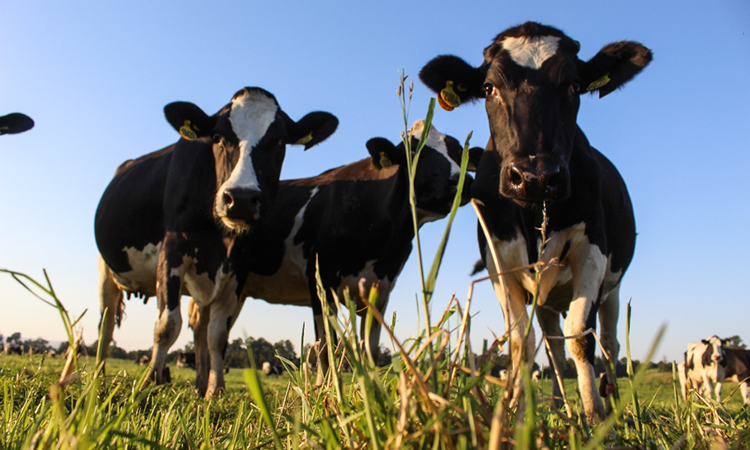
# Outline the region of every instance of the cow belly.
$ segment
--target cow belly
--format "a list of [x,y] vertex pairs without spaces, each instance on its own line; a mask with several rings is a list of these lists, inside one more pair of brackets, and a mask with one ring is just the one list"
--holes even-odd
[[270,276],[259,275],[252,273],[249,274],[246,281],[244,293],[247,296],[263,300],[269,303],[274,304],[301,306],[310,306],[311,304],[309,288],[307,278],[298,270],[285,270],[283,268],[275,274]]
[[[212,275],[206,272],[199,273],[195,271],[196,262],[193,258],[187,257],[183,257],[184,273],[182,294],[192,296],[196,303],[201,307],[205,307],[221,297],[237,290],[237,281],[234,272],[226,272],[223,264],[219,267],[216,273]],[[173,269],[174,272],[180,269]]]
[[126,291],[144,294],[147,296],[156,296],[156,275],[159,255],[162,243],[154,244],[149,243],[142,249],[138,249],[131,247],[125,247],[122,251],[127,255],[128,263],[132,269],[127,272],[113,273],[113,277],[120,288]]

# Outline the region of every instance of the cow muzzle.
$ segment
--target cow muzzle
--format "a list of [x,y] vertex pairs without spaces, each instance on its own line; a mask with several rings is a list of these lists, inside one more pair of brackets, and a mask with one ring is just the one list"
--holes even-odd
[[571,194],[567,172],[558,164],[550,164],[534,167],[514,163],[506,166],[506,170],[502,173],[500,183],[500,191],[502,195],[524,203],[539,203],[559,200],[563,200]]
[[229,188],[222,191],[216,198],[216,214],[223,224],[229,228],[236,231],[244,231],[249,230],[252,225],[257,222],[260,216],[261,194],[259,190],[243,188]]

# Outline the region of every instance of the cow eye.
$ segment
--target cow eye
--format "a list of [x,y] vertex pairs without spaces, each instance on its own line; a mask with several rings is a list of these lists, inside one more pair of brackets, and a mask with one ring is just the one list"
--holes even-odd
[[490,96],[494,94],[496,89],[495,88],[493,84],[488,82],[483,85],[483,90],[485,94],[486,97]]
[[212,136],[212,138],[213,142],[217,144],[221,142],[222,138],[222,136],[218,133],[217,133]]
[[576,82],[572,82],[574,83],[571,83],[569,88],[572,95],[578,95],[580,92],[580,84]]

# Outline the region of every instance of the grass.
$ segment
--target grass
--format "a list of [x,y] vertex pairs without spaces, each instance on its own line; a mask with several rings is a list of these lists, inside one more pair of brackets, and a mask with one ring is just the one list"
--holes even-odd
[[[471,330],[470,297],[463,304],[454,298],[438,318],[430,315],[430,302],[450,227],[450,222],[428,273],[422,270],[422,248],[417,247],[423,290],[420,305],[422,317],[413,337],[401,343],[393,337],[389,324],[372,308],[367,320],[380,322],[390,337],[396,355],[390,366],[378,368],[359,340],[356,325],[346,318],[357,316],[349,299],[331,298],[332,308],[349,314],[331,314],[325,329],[330,343],[336,335],[338,346],[326,346],[331,364],[322,386],[314,386],[315,374],[304,364],[300,367],[284,360],[287,371],[282,377],[267,377],[252,369],[231,371],[226,377],[227,391],[208,402],[197,397],[192,387],[194,371],[172,368],[173,383],[137,390],[146,371],[132,361],[107,360],[106,376],[99,357],[81,357],[72,375],[60,378],[64,361],[40,356],[0,356],[0,449],[251,449],[255,448],[368,449],[428,448],[433,449],[503,448],[583,449],[594,448],[746,448],[750,435],[750,408],[740,405],[737,394],[723,405],[695,396],[688,402],[681,400],[675,375],[645,370],[646,364],[619,381],[620,395],[613,414],[603,423],[590,429],[581,411],[574,380],[565,380],[568,409],[558,410],[551,405],[549,380],[536,385],[524,371],[523,407],[512,406],[506,384],[490,375],[489,354],[475,356],[469,343]],[[46,276],[44,285],[22,275],[6,271],[57,310],[72,342],[75,326]],[[403,75],[400,96],[407,120],[408,102]],[[377,290],[371,291],[369,303],[376,303]],[[728,396],[734,387],[729,383],[724,391]],[[507,348],[507,336],[497,341]]]

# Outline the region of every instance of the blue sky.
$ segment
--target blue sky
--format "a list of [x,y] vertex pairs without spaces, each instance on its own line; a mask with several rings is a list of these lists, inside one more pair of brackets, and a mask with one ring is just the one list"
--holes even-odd
[[[19,111],[32,115],[37,126],[27,134],[0,137],[0,266],[38,277],[46,267],[60,298],[75,316],[89,309],[82,321],[86,341],[95,341],[98,318],[96,247],[93,236],[93,217],[99,199],[119,163],[176,142],[177,136],[161,115],[164,104],[178,100],[192,101],[212,114],[242,86],[260,86],[274,93],[283,109],[295,120],[313,110],[329,110],[341,119],[338,132],[323,144],[307,152],[289,147],[282,178],[305,177],[365,157],[365,141],[379,135],[396,142],[404,126],[396,92],[401,68],[416,81],[409,122],[423,117],[432,94],[416,79],[421,66],[438,54],[453,53],[478,66],[484,47],[502,30],[530,19],[558,27],[581,42],[581,58],[588,59],[607,43],[624,39],[640,41],[654,51],[654,62],[625,88],[602,99],[585,97],[578,121],[591,142],[617,165],[628,185],[636,212],[638,239],[635,258],[623,282],[620,333],[624,356],[624,303],[633,299],[632,345],[635,359],[642,357],[661,323],[669,325],[656,359],[679,358],[687,343],[715,334],[741,336],[750,343],[750,295],[745,287],[750,249],[744,228],[750,219],[750,147],[750,86],[750,5],[745,1],[637,1],[623,2],[394,1],[364,2],[225,1],[221,2],[5,2],[0,17],[0,114]],[[453,293],[465,303],[473,264],[478,258],[474,213],[468,206],[459,211],[433,302],[434,317],[444,309]],[[57,313],[28,294],[6,275],[0,278],[0,334],[20,331],[27,338],[63,339],[64,332]],[[310,309],[269,305],[261,301],[248,301],[233,331],[232,338],[246,336],[299,343],[303,321],[310,341],[312,324]],[[418,278],[413,254],[393,291],[387,315],[398,312],[397,337],[404,339],[416,332]],[[436,111],[434,126],[462,141],[473,130],[472,145],[484,146],[489,135],[484,106],[480,102],[449,112]],[[119,345],[129,350],[151,347],[156,302],[129,301],[123,327],[114,334]],[[474,291],[472,343],[504,333],[501,309],[487,283]],[[430,259],[445,223],[440,222],[423,227],[424,255]],[[174,348],[181,348],[193,335],[185,329]]]

